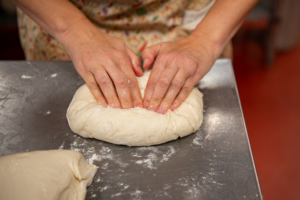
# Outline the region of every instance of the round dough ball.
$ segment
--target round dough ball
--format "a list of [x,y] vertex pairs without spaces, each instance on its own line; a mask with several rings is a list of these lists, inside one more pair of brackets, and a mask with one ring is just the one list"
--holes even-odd
[[97,170],[96,165],[90,165],[86,163],[82,154],[78,152],[69,150],[50,150],[46,151],[38,151],[22,153],[0,157],[0,200],[35,200],[39,199],[44,200],[56,200],[60,199],[69,200],[84,200],[86,196],[86,187],[90,185]]
[[[180,106],[180,107],[173,111],[170,110],[164,115],[142,108],[120,109],[109,107],[106,108],[98,104],[96,100],[86,85],[82,85],[76,92],[69,106],[67,113],[67,117],[69,125],[73,132],[77,133],[82,136],[88,138],[94,138],[115,144],[119,144],[131,146],[149,146],[164,143],[190,134],[198,130],[202,123],[203,119],[203,106],[202,93],[196,88],[194,88],[188,97]],[[151,71],[146,71],[142,77],[137,77],[141,93],[143,98],[145,88]]]

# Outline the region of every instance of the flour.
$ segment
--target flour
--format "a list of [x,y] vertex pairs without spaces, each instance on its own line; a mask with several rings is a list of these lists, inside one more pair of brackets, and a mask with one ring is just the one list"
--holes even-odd
[[187,190],[185,192],[186,194],[185,199],[188,200],[199,199],[200,196],[201,198],[201,192],[198,186],[197,188],[195,184]]
[[141,197],[143,193],[142,191],[138,190],[137,190],[134,192],[129,194],[133,197],[135,197],[133,198],[137,200],[141,199]]
[[65,142],[63,142],[59,147],[58,149],[60,150],[63,149]]
[[35,78],[33,76],[23,75],[20,77],[23,79],[30,79]]
[[101,179],[99,177],[96,181],[95,179],[95,182],[100,182]]
[[[166,147],[160,147],[161,150],[160,151],[158,147],[143,147],[137,149],[139,150],[131,155],[134,157],[143,158],[145,159],[142,159],[135,161],[135,164],[137,164],[149,169],[157,169],[158,165],[169,160],[176,152],[175,148],[172,146],[168,146]],[[165,149],[167,149],[167,151],[165,154],[164,151]]]
[[135,162],[135,163],[151,169],[156,169],[158,168],[154,166],[154,163],[157,162],[158,158],[157,158],[156,154],[152,153],[150,153],[148,154],[146,159],[139,160]]
[[[70,146],[71,148],[69,149],[76,151],[77,151],[83,154],[86,159],[87,157],[86,162],[89,163],[94,163],[95,161],[99,161],[108,160],[113,162],[117,164],[121,167],[123,168],[128,166],[129,164],[125,162],[118,156],[113,154],[113,153],[110,148],[106,147],[102,147],[101,149],[96,151],[94,147],[89,145],[89,143],[84,139],[80,137],[78,137]],[[102,166],[102,169],[107,169],[109,165],[108,166],[108,162],[106,165]],[[98,165],[100,164],[95,164]]]
[[48,115],[51,114],[51,111],[49,110],[45,112],[44,115]]
[[[220,172],[215,170],[214,168],[209,168],[211,169],[200,170],[202,171],[196,171],[192,174],[189,176],[183,177],[178,179],[178,181],[174,184],[184,188],[183,189],[185,194],[185,199],[188,200],[199,199],[203,199],[200,197],[206,196],[207,192],[211,192],[212,185],[217,185],[217,187],[221,187],[226,184],[216,182],[217,178],[220,174],[219,175]],[[213,165],[215,164],[213,163],[209,163]]]
[[131,186],[127,185],[125,185],[124,184],[123,189],[120,189],[123,191],[129,188]]
[[55,78],[57,75],[57,73],[52,74],[50,76],[51,78]]
[[120,194],[122,193],[116,193],[118,194],[111,195],[111,198],[118,196],[122,195]]
[[163,188],[165,190],[167,190],[171,188],[171,186],[167,184],[165,184]]
[[203,137],[197,135],[197,136],[198,137],[194,138],[193,143],[194,144],[202,147],[203,149]]
[[176,152],[173,146],[168,147],[170,148],[166,154],[163,154],[163,158],[159,161],[162,162],[168,161],[171,156],[176,153]]
[[91,158],[87,159],[86,162],[90,164],[94,164],[92,163],[96,160],[100,160],[99,156],[94,153]]

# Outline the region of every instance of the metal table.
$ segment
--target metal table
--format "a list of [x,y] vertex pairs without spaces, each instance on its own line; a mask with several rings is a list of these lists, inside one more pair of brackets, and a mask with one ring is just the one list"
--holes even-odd
[[87,162],[96,164],[99,168],[92,184],[88,189],[86,199],[141,199],[145,200],[160,199],[176,199],[180,200],[205,199],[209,200],[224,199],[262,199],[260,188],[251,151],[231,62],[229,60],[223,59],[217,61],[210,72],[199,82],[198,87],[204,95],[204,121],[200,129],[195,133],[183,138],[160,145],[149,147],[130,147],[116,145],[92,139],[85,139],[72,132],[69,127],[66,118],[66,111],[75,92],[84,82],[75,70],[72,63],[67,61],[55,62],[0,62],[0,156],[27,151],[55,149],[70,149],[81,152],[84,156]]

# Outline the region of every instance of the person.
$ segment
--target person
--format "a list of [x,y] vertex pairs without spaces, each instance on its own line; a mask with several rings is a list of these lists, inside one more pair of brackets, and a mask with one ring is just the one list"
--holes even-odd
[[[210,70],[213,64],[239,28],[248,14],[259,0],[121,0],[23,0],[13,0],[19,9],[18,18],[21,42],[27,60],[66,60],[71,59],[77,71],[83,79],[99,104],[116,108],[126,108],[141,107],[162,114],[166,113],[169,109],[174,110],[179,107],[202,77]],[[153,65],[143,99],[139,90],[136,77],[143,74],[140,57],[143,59],[143,68],[147,69]]]

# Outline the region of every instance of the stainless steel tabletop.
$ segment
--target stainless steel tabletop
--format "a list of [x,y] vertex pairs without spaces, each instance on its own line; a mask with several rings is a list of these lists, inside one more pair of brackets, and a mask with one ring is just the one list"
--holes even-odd
[[134,147],[120,146],[92,139],[85,139],[75,134],[70,130],[66,118],[66,111],[75,92],[84,82],[76,72],[71,62],[0,62],[0,156],[21,152],[38,150],[59,149],[70,149],[81,152],[88,163],[93,163],[99,167],[93,183],[88,189],[86,199],[141,199],[145,200],[160,199],[176,199],[180,200],[205,199],[217,200],[222,199],[262,199],[260,188],[256,173],[238,94],[234,74],[230,60],[223,59],[217,61],[210,72],[201,80],[198,86],[200,90],[204,95],[204,122],[197,132],[186,137],[160,145],[149,147]]

